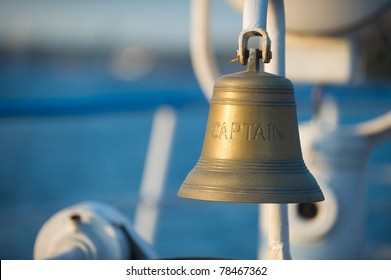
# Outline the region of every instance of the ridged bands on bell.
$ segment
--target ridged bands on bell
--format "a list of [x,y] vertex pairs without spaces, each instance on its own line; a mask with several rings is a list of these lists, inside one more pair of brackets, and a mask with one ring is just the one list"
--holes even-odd
[[256,160],[231,160],[227,159],[205,158],[201,156],[196,166],[196,167],[200,169],[204,169],[209,171],[222,172],[235,172],[258,173],[304,173],[309,172],[303,160],[293,160],[289,161],[279,160],[272,161]]
[[250,86],[245,84],[244,85],[240,84],[240,86],[227,84],[226,85],[222,84],[220,85],[215,85],[214,88],[214,92],[243,92],[264,93],[276,93],[289,94],[289,95],[293,94],[293,87],[268,87],[262,86],[262,85],[258,87],[254,86]]
[[238,98],[224,98],[212,97],[211,101],[213,104],[230,105],[238,105],[259,106],[296,106],[296,104],[295,100],[285,99],[281,100],[275,99],[271,99],[267,100],[263,99],[259,99],[253,98],[254,99],[246,98],[248,99]]
[[[257,196],[274,195],[281,195],[294,197],[299,195],[306,194],[319,194],[319,189],[312,187],[303,188],[305,187],[297,188],[282,188],[268,187],[270,188],[262,187],[262,190],[258,187],[234,187],[230,186],[228,187],[220,186],[194,185],[186,181],[185,180],[183,188],[192,191],[196,189],[200,192],[212,192],[218,195],[221,194],[226,194],[233,193],[237,195],[253,195],[255,200]],[[252,202],[250,197],[248,202]]]
[[220,91],[243,91],[265,93],[284,93],[293,94],[294,89],[292,82],[284,77],[279,76],[264,72],[256,72],[245,71],[236,73],[233,74],[225,75],[216,80],[214,87],[215,90]]
[[278,76],[263,72],[240,72],[238,73],[224,76],[218,79],[215,84],[212,99],[212,103],[226,105],[242,105],[265,106],[296,106],[293,86],[290,80],[283,77]]

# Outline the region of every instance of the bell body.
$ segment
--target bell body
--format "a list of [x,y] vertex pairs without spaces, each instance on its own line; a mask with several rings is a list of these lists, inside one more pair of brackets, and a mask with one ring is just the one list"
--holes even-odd
[[302,158],[298,128],[295,98],[292,83],[288,79],[267,73],[249,70],[221,77],[216,81],[210,107],[203,148],[199,161],[186,178],[178,193],[179,196],[192,199],[228,202],[285,203],[313,202],[324,200],[323,195],[316,181],[306,167]]

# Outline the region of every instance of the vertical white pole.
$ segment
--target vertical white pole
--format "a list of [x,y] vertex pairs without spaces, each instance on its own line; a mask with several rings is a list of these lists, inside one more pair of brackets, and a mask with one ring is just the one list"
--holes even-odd
[[[269,255],[268,258],[273,259],[291,259],[289,240],[289,226],[287,204],[268,204],[263,207],[267,214],[268,220],[268,234],[269,238],[268,243],[268,251]],[[266,71],[285,77],[285,25],[284,0],[269,0],[268,14],[269,16],[267,21],[269,34],[272,42],[272,53],[275,54],[270,63],[265,65]]]
[[172,108],[164,106],[158,109],[155,113],[152,128],[144,169],[139,198],[139,202],[136,210],[134,226],[137,233],[146,240],[149,244],[153,244],[154,241],[159,211],[159,202],[162,195],[171,148],[172,141],[174,133],[176,118],[175,112]]
[[243,30],[253,27],[257,27],[266,29],[268,1],[269,0],[245,0],[244,2],[243,13],[243,27],[242,25]]
[[289,232],[288,213],[287,204],[265,204],[260,206],[260,219],[268,219],[265,221],[260,221],[259,225],[265,227],[264,231],[267,235],[267,239],[265,240],[268,244],[266,255],[259,247],[259,253],[258,257],[262,258],[278,260],[287,260],[291,259],[290,251],[289,238]]
[[285,76],[285,23],[284,0],[269,0],[268,10],[267,27],[268,32],[271,39],[272,44],[271,45],[273,56],[272,60],[264,66],[266,71],[280,76]]
[[[259,221],[259,227],[265,224],[267,228],[263,230],[267,232],[267,241],[268,245],[267,250],[267,256],[261,256],[270,259],[278,259],[282,260],[291,259],[289,243],[289,231],[288,212],[286,204],[266,204],[259,207],[260,211],[259,216],[260,219],[267,219],[267,221]],[[269,64],[265,64],[266,71],[282,76],[285,76],[285,25],[284,2],[283,0],[269,0],[267,13],[268,17],[267,20],[268,32],[271,39],[271,42],[273,57]],[[261,243],[260,246],[258,256],[260,258],[262,245]]]
[[192,0],[190,7],[190,50],[193,70],[207,100],[210,101],[212,96],[214,82],[220,75],[218,68],[216,59],[213,52],[212,44],[210,38],[210,0]]
[[[266,30],[268,4],[268,0],[244,0],[243,13],[243,23],[242,28],[243,30],[254,27],[262,28]],[[264,64],[261,59],[259,62],[259,70],[263,72]]]

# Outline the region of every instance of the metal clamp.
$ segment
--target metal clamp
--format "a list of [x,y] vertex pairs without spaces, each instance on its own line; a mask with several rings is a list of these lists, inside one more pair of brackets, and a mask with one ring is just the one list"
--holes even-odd
[[247,65],[249,55],[248,46],[248,42],[249,38],[256,36],[260,36],[264,38],[262,41],[262,45],[260,49],[261,51],[261,58],[264,63],[269,63],[272,57],[271,46],[271,42],[266,30],[261,28],[256,27],[252,27],[244,30],[240,33],[238,41],[239,49],[237,53],[237,58],[242,65]]

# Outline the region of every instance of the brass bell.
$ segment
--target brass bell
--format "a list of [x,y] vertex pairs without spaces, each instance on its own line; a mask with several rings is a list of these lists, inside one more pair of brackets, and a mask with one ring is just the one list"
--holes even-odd
[[232,202],[267,203],[298,203],[322,201],[324,197],[316,181],[303,161],[299,138],[296,105],[293,86],[291,81],[283,77],[259,71],[258,62],[262,55],[258,49],[251,49],[248,61],[248,70],[223,76],[216,81],[211,102],[202,152],[199,161],[186,178],[178,192],[178,196],[186,198],[211,201]]

